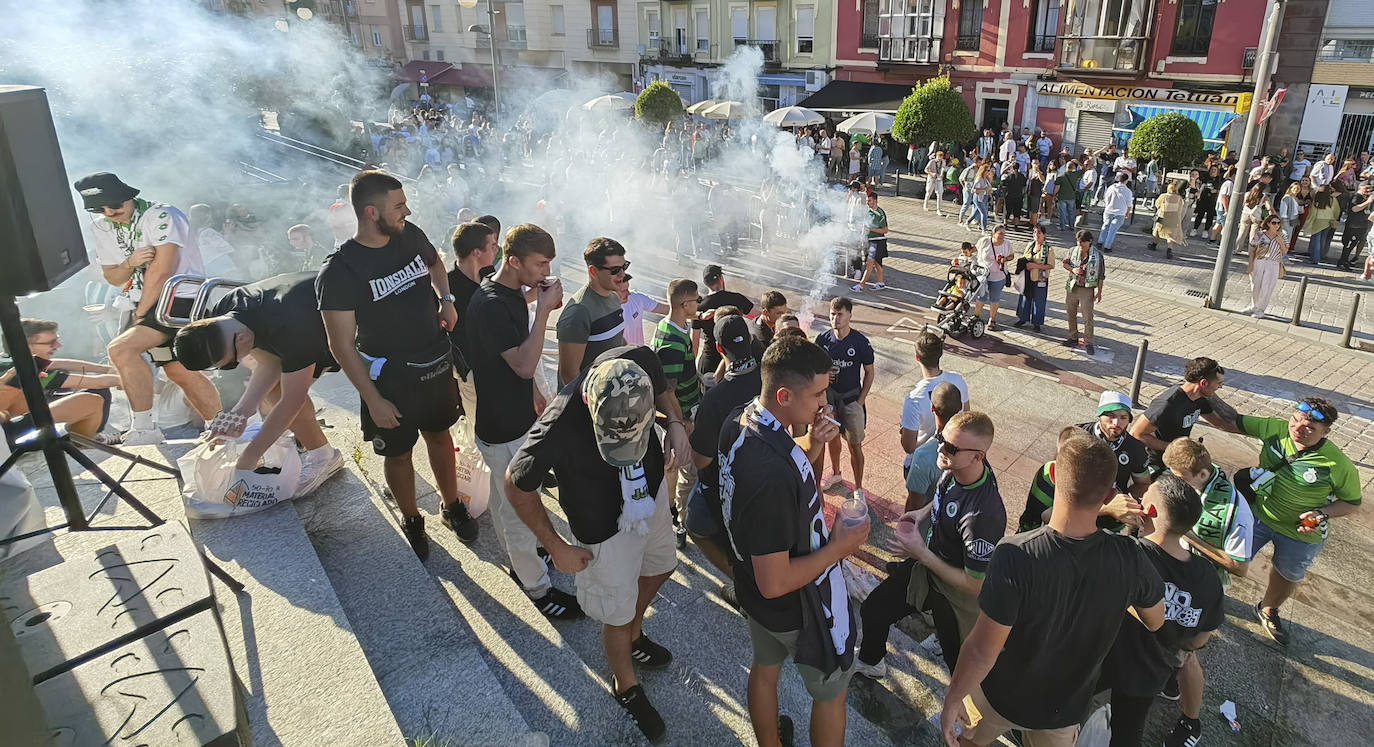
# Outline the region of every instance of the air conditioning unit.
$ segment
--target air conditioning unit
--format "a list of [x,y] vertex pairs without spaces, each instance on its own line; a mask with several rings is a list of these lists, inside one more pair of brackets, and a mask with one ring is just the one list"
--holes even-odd
[[805,91],[812,92],[818,91],[828,83],[828,74],[823,71],[813,70],[806,72],[806,76]]

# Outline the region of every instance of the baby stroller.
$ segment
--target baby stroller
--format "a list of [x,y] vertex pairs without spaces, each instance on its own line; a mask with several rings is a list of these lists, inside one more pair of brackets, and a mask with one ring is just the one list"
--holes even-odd
[[[986,322],[973,314],[974,302],[982,294],[986,278],[986,270],[980,267],[952,266],[947,273],[947,286],[940,294],[935,304],[935,308],[940,311],[936,325],[948,336],[960,336],[967,331],[976,339],[982,337],[986,330]],[[961,278],[965,282],[961,292],[958,286],[958,282]]]

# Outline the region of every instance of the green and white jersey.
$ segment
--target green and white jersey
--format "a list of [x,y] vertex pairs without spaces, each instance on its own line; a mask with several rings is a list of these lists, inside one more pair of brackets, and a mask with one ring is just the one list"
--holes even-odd
[[[204,267],[196,238],[185,215],[175,207],[134,197],[134,211],[129,225],[116,223],[103,216],[96,216],[92,223],[92,235],[97,262],[103,266],[119,265],[137,249],[172,244],[178,247],[177,262],[172,274],[204,275]],[[134,303],[141,299],[146,266],[134,270],[124,291]],[[195,289],[189,289],[190,294],[195,294]]]
[[1289,435],[1287,419],[1239,416],[1235,422],[1242,433],[1261,440],[1259,466],[1275,473],[1271,491],[1254,507],[1258,519],[1285,536],[1309,543],[1321,542],[1327,537],[1328,529],[1324,523],[1320,532],[1298,533],[1298,520],[1302,513],[1323,508],[1332,499],[1358,505],[1361,501],[1360,479],[1351,461],[1335,444],[1325,439],[1314,447],[1300,451]]
[[[1202,514],[1193,528],[1194,533],[1204,542],[1226,553],[1233,561],[1242,562],[1250,560],[1254,552],[1253,537],[1254,515],[1245,499],[1236,491],[1223,472],[1213,463],[1212,468],[1213,475],[1201,492]],[[1229,573],[1219,566],[1218,573],[1224,586],[1230,583]]]

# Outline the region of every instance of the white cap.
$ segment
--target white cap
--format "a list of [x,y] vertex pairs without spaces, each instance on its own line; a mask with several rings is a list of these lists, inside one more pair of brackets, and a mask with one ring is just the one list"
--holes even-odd
[[1125,395],[1119,392],[1113,391],[1104,391],[1100,396],[1097,411],[1098,416],[1114,410],[1124,410],[1130,415],[1132,404],[1130,399]]

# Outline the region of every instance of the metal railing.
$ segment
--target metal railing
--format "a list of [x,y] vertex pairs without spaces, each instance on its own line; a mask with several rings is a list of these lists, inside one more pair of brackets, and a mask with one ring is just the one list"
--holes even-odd
[[978,51],[981,43],[981,33],[974,33],[972,34],[960,34],[956,36],[956,42],[955,49],[961,51]]
[[875,32],[873,33],[861,33],[860,47],[867,49],[875,49],[879,47],[879,35]]
[[1029,41],[1027,52],[1036,53],[1054,53],[1057,42],[1057,35],[1053,34],[1047,35],[1033,35]]
[[423,25],[412,25],[408,24],[403,26],[404,34],[405,38],[410,41],[426,41],[428,38],[427,28]]
[[1329,40],[1319,49],[1316,60],[1323,62],[1353,62],[1374,63],[1374,40],[1346,40]]
[[614,49],[619,47],[618,34],[618,30],[613,28],[587,28],[587,43],[589,48],[597,48]]
[[1091,37],[1063,36],[1059,64],[1061,68],[1102,72],[1140,72],[1141,68],[1145,37]]
[[780,50],[778,40],[745,40],[742,42],[739,40],[735,40],[735,46],[750,46],[758,48],[762,52],[764,61],[775,63],[780,61]]
[[693,50],[689,47],[680,46],[671,39],[667,38],[661,38],[651,41],[646,47],[643,58],[647,60],[653,60],[671,62],[688,62],[692,60],[694,55]]

